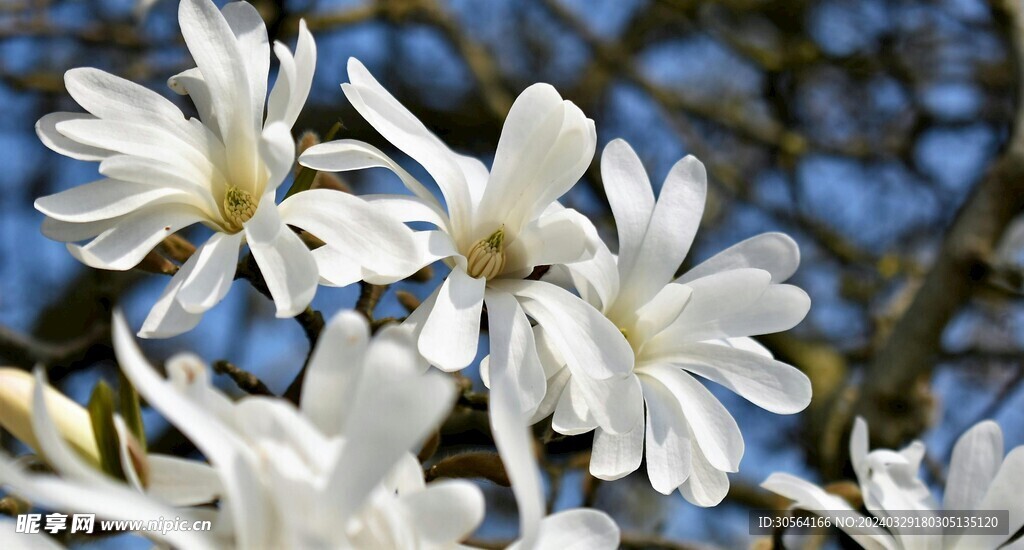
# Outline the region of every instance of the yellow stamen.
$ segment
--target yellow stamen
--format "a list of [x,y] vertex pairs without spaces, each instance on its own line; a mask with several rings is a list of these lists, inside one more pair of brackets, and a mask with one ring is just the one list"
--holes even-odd
[[237,231],[242,229],[244,223],[251,219],[255,212],[258,205],[254,200],[250,193],[236,186],[231,186],[226,191],[223,204],[225,220],[231,229]]
[[504,249],[504,228],[503,226],[488,237],[477,242],[470,251],[467,257],[468,263],[468,273],[471,277],[478,278],[482,277],[489,280],[501,274],[504,268],[506,260]]

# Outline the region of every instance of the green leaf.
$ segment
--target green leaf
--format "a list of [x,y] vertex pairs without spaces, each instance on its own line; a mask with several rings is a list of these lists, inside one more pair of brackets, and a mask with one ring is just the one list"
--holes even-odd
[[147,451],[145,431],[141,410],[140,400],[138,394],[130,382],[124,374],[120,371],[119,376],[119,394],[120,400],[119,407],[120,413],[124,420],[130,432],[136,439],[140,445],[142,453]]
[[103,471],[118,479],[125,479],[125,475],[122,469],[119,448],[119,440],[114,423],[114,398],[112,388],[104,381],[100,381],[94,389],[87,406],[96,441],[100,454],[100,466]]

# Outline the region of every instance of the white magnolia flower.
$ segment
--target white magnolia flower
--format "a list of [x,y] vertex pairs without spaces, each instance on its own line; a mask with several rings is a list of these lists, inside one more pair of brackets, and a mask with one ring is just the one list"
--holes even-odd
[[[482,522],[484,503],[479,487],[463,480],[446,480],[425,484],[422,467],[411,454],[450,410],[455,388],[445,376],[435,372],[423,374],[410,334],[405,328],[389,327],[371,339],[366,321],[354,312],[342,312],[329,323],[310,361],[299,409],[279,398],[247,397],[234,403],[212,386],[208,367],[191,355],[179,355],[167,362],[168,380],[161,377],[142,355],[120,315],[115,320],[115,348],[121,367],[146,400],[191,439],[211,464],[155,456],[124,461],[132,488],[100,473],[65,441],[51,413],[66,415],[65,405],[37,372],[32,420],[42,452],[61,477],[29,474],[7,459],[0,460],[0,481],[33,502],[60,510],[99,514],[100,518],[150,520],[157,518],[210,519],[215,527],[211,532],[148,533],[182,548],[454,548]],[[573,542],[587,548],[617,548],[620,531],[606,514],[591,510],[569,510],[543,519],[534,548],[561,550]],[[220,510],[170,507],[208,503],[219,499]],[[11,535],[7,525],[0,525],[0,541]]]
[[[926,448],[918,440],[899,451],[880,449],[869,452],[868,425],[863,419],[857,418],[850,438],[850,457],[867,511],[874,517],[883,518],[891,516],[891,511],[900,511],[902,517],[909,512],[916,512],[923,516],[932,516],[938,511],[1007,510],[1009,514],[1008,535],[988,535],[965,533],[927,535],[904,525],[890,530],[879,527],[842,529],[864,548],[889,550],[904,549],[967,549],[1024,548],[1024,539],[1004,546],[1024,525],[1024,446],[1017,447],[1004,457],[1003,433],[995,422],[984,421],[971,428],[955,444],[950,461],[943,501],[939,503],[918,476]],[[792,506],[829,517],[828,511],[844,511],[849,516],[864,517],[842,498],[826,492],[814,484],[786,473],[772,473],[761,486],[794,501]]]
[[178,271],[151,312],[139,334],[144,337],[169,337],[192,329],[204,313],[224,298],[233,281],[240,245],[247,244],[265,278],[280,317],[295,316],[311,302],[319,279],[314,257],[288,224],[308,231],[345,256],[345,265],[355,272],[366,271],[380,277],[402,278],[414,269],[406,259],[415,253],[410,232],[401,224],[349,194],[321,190],[303,191],[275,205],[275,191],[290,171],[296,154],[291,130],[309,92],[316,61],[315,41],[301,22],[295,56],[280,42],[273,47],[282,67],[264,112],[270,57],[266,28],[256,9],[244,2],[229,3],[221,13],[210,0],[181,0],[179,11],[180,29],[197,66],[171,78],[168,85],[179,94],[189,94],[202,120],[187,119],[173,103],[155,92],[94,68],[68,70],[65,80],[69,93],[88,113],[54,113],[43,117],[35,126],[42,142],[55,151],[79,160],[98,161],[104,179],[37,200],[34,206],[47,216],[42,232],[52,239],[69,243],[90,240],[83,246],[68,244],[71,253],[88,266],[116,270],[131,269],[168,235],[199,222],[215,232]]
[[[546,385],[529,318],[540,324],[568,362],[599,380],[629,372],[634,356],[614,325],[576,296],[546,281],[524,280],[538,266],[572,262],[592,255],[585,229],[588,223],[578,212],[561,207],[556,200],[577,182],[591,162],[596,142],[594,122],[547,84],[532,85],[517,98],[506,120],[490,171],[478,160],[455,153],[384,89],[358,60],[349,59],[349,82],[341,86],[352,105],[386,140],[421,164],[434,179],[444,198],[445,207],[416,179],[376,148],[359,141],[341,140],[312,147],[301,156],[299,163],[318,170],[343,171],[383,166],[396,174],[415,197],[381,196],[366,198],[407,222],[428,222],[438,229],[418,232],[424,265],[442,259],[452,270],[443,283],[406,321],[418,332],[418,349],[431,364],[449,372],[467,367],[477,355],[481,313],[486,303],[490,344],[491,419],[496,441],[517,492],[521,520],[526,538],[532,536],[541,513],[540,485],[524,424],[545,395]],[[318,257],[322,277],[344,279],[348,274],[332,265],[329,245]]]
[[[590,228],[598,249],[593,260],[566,265],[551,274],[567,276],[583,297],[617,326],[635,353],[635,368],[628,376],[596,380],[573,362],[566,361],[561,348],[552,345],[547,326],[537,327],[536,341],[548,375],[548,393],[533,419],[538,420],[554,412],[552,428],[560,433],[574,435],[596,429],[590,471],[596,477],[608,480],[620,478],[639,468],[645,447],[648,474],[653,487],[666,495],[678,488],[687,500],[701,506],[713,506],[723,499],[729,487],[727,472],[737,472],[745,445],[734,418],[697,377],[716,382],[761,407],[780,414],[796,413],[807,406],[812,392],[808,378],[792,366],[773,360],[769,351],[747,337],[786,330],[797,324],[807,313],[810,299],[798,287],[780,284],[796,270],[799,260],[797,245],[782,233],[762,234],[727,249],[676,279],[675,274],[686,255],[699,226],[705,200],[706,177],[703,165],[691,156],[673,166],[663,185],[657,203],[641,161],[625,141],[614,140],[604,149],[601,162],[602,176],[618,229],[619,255],[613,255]],[[608,419],[635,423],[616,433],[608,429]]]

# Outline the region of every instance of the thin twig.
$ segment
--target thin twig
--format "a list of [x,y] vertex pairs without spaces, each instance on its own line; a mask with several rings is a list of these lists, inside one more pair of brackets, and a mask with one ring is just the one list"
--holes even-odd
[[217,373],[229,376],[239,388],[247,393],[252,395],[275,396],[265,384],[255,375],[238,367],[232,363],[226,360],[218,360],[213,363],[213,370]]

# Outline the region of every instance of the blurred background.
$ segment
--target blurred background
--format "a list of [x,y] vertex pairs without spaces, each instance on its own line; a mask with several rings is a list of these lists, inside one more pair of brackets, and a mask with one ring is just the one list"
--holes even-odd
[[[340,120],[340,136],[363,139],[394,153],[349,107],[340,89],[348,56],[359,57],[395,96],[454,148],[489,162],[506,112],[519,91],[538,80],[553,84],[597,122],[599,149],[614,137],[626,138],[640,154],[657,188],[675,160],[692,153],[706,163],[710,179],[709,201],[688,266],[759,231],[785,231],[799,242],[804,260],[793,282],[809,292],[813,305],[808,318],[793,331],[760,339],[780,357],[805,371],[814,380],[814,402],[802,415],[778,417],[716,389],[743,429],[747,451],[729,496],[717,509],[703,510],[651,489],[643,469],[624,481],[600,484],[586,473],[589,435],[546,442],[542,463],[553,510],[589,504],[610,512],[624,530],[624,547],[675,548],[750,546],[746,509],[781,504],[756,486],[772,471],[788,471],[823,483],[850,478],[845,444],[854,414],[868,417],[874,446],[897,447],[919,437],[928,445],[924,477],[939,493],[954,440],[979,419],[994,418],[1004,429],[1007,449],[1024,443],[1024,224],[1013,221],[1024,205],[1024,149],[1014,142],[1022,67],[1017,2],[974,0],[486,0],[256,1],[273,38],[293,46],[299,18],[305,18],[317,41],[319,57],[314,88],[295,130],[323,133]],[[43,217],[32,208],[33,199],[96,179],[96,165],[63,158],[41,146],[32,129],[38,117],[55,110],[80,111],[64,91],[62,72],[75,66],[95,66],[158,90],[193,115],[195,109],[165,87],[166,78],[193,65],[179,35],[175,0],[0,0],[0,363],[26,368],[44,363],[54,384],[84,403],[98,377],[117,382],[108,333],[111,307],[121,304],[137,327],[169,279],[157,274],[89,270],[38,231]],[[174,339],[142,342],[154,363],[187,349],[212,362],[225,359],[259,376],[274,392],[284,392],[304,359],[308,344],[297,322],[274,318],[271,303],[241,280],[195,331]],[[590,215],[611,244],[616,236],[594,160],[590,173],[562,201]],[[482,480],[490,508],[477,540],[500,541],[515,537],[515,508],[509,490]],[[441,454],[488,444],[485,421],[470,419],[444,433]],[[152,413],[146,414],[152,448],[164,452],[191,452],[187,442]],[[343,176],[356,192],[404,191],[397,179],[381,170]],[[406,315],[396,296],[398,289],[423,298],[434,288],[430,283],[403,282],[388,289],[377,310],[378,317]],[[320,289],[313,306],[327,316],[354,305],[360,289]],[[120,537],[77,542],[90,549],[145,546],[141,538]],[[416,164],[397,156],[415,176],[430,179]],[[227,377],[217,377],[226,391],[241,394]],[[3,433],[8,450],[25,450]],[[467,374],[481,387],[474,367]]]

